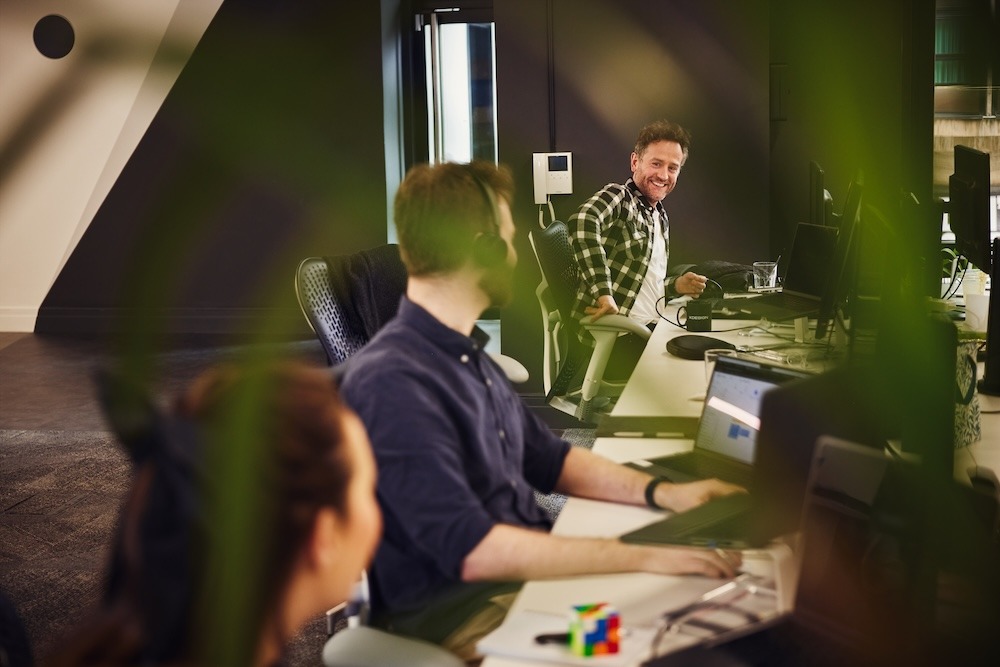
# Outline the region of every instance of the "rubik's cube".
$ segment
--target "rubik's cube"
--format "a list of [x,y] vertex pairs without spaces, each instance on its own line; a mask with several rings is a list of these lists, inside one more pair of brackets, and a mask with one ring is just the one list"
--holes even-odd
[[576,656],[588,656],[619,653],[620,621],[619,613],[610,605],[606,603],[573,606],[570,614],[569,642],[571,651]]

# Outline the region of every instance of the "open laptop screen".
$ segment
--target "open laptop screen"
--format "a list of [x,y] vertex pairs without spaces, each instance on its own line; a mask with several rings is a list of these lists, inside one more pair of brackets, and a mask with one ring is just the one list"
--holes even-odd
[[706,396],[705,403],[694,445],[696,450],[706,451],[732,458],[748,464],[754,464],[757,437],[760,427],[760,412],[763,395],[773,387],[788,380],[805,376],[803,371],[775,366],[754,360],[732,357],[720,357],[716,364]]

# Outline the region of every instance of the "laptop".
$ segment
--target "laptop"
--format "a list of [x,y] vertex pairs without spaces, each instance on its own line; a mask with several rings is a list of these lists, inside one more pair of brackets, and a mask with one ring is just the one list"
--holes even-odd
[[712,318],[751,319],[767,318],[773,322],[817,315],[829,279],[837,242],[838,228],[830,226],[799,223],[796,228],[781,291],[757,296],[720,299],[713,304]]
[[706,395],[692,450],[684,453],[629,463],[632,467],[678,482],[715,478],[745,486],[751,481],[760,421],[759,417],[762,399],[765,393],[779,384],[808,375],[805,371],[774,365],[761,360],[739,357],[720,357],[716,363]]
[[779,667],[804,665],[833,666],[852,664],[879,664],[910,663],[900,642],[866,642],[865,636],[885,637],[885,631],[899,615],[899,608],[880,616],[878,597],[887,591],[886,583],[880,580],[877,587],[865,579],[872,576],[870,561],[879,560],[873,553],[873,508],[890,464],[883,450],[823,435],[817,440],[802,504],[800,568],[792,611],[770,623],[750,624],[743,633],[731,632],[645,663],[651,667],[678,667],[713,665],[732,667],[766,664]]
[[[882,403],[872,399],[874,381],[869,372],[848,368],[839,369],[787,383],[768,392],[762,401],[759,411],[761,427],[757,440],[756,452],[748,494],[733,494],[712,500],[685,512],[676,514],[622,536],[624,542],[647,544],[670,544],[741,549],[763,546],[775,537],[795,531],[798,527],[816,442],[821,435],[828,434],[881,449],[884,439],[881,426]],[[856,410],[842,410],[843,397],[854,397]]]

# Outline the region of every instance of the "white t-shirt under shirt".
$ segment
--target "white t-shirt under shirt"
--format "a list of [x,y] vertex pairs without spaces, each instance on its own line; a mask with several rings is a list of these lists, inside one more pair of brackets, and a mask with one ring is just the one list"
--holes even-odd
[[656,304],[664,295],[664,286],[667,274],[667,260],[666,241],[658,210],[653,210],[653,245],[650,261],[644,278],[633,306],[628,315],[632,319],[643,325],[660,320],[656,309]]

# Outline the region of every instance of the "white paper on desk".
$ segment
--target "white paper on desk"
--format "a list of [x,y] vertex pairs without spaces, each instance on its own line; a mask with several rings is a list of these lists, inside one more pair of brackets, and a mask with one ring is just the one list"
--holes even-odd
[[[587,665],[591,667],[624,667],[638,664],[649,656],[650,644],[655,634],[654,629],[623,626],[623,635],[620,639],[620,652],[616,654],[582,657],[573,655],[567,645],[537,644],[533,639],[540,634],[566,632],[568,628],[568,616],[534,611],[511,612],[500,627],[479,641],[477,648],[480,653],[517,659],[565,665]],[[685,645],[693,643],[694,639],[683,637],[677,637]]]

